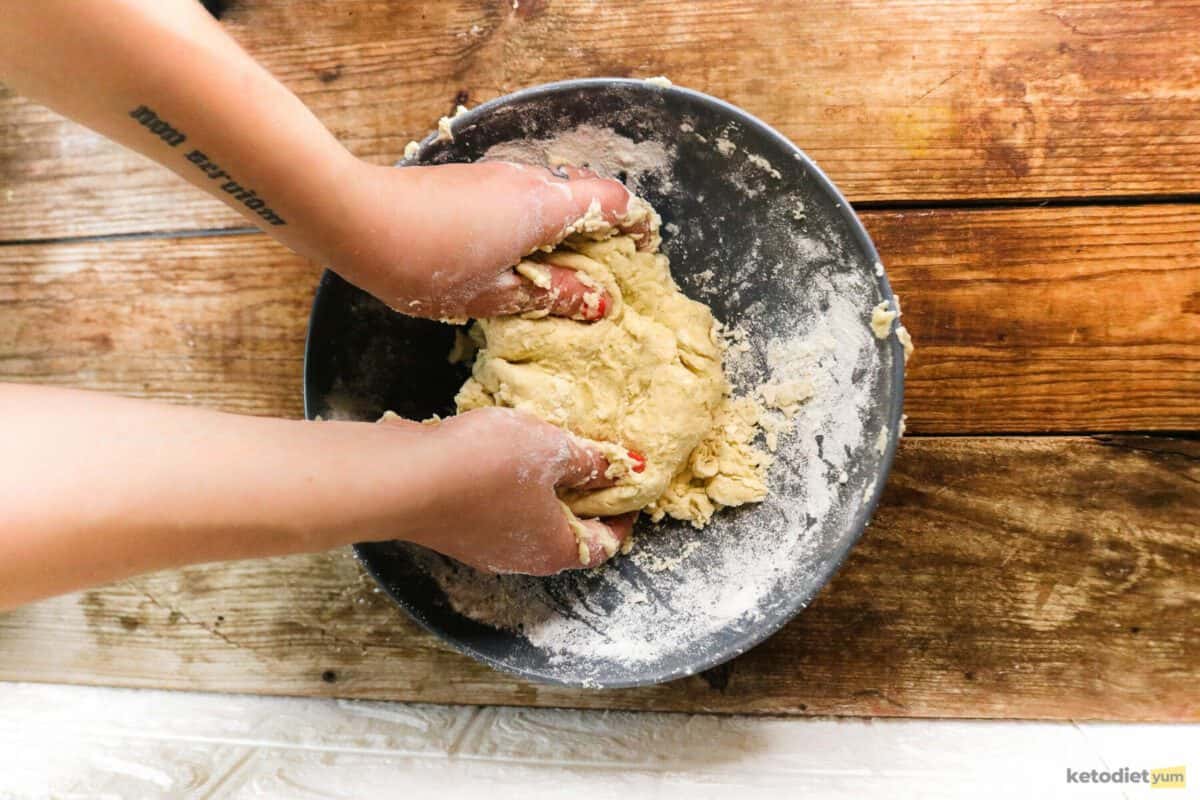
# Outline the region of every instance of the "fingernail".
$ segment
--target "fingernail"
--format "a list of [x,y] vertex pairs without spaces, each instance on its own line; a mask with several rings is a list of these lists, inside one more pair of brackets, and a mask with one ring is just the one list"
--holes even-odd
[[636,451],[628,450],[628,456],[634,463],[632,471],[636,473],[642,473],[645,469],[645,457]]
[[605,295],[601,295],[596,304],[594,315],[589,318],[594,321],[604,318],[608,309],[608,300]]

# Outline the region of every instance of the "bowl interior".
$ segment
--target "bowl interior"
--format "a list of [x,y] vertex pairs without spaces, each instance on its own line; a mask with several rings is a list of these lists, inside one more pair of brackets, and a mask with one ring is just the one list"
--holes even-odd
[[[761,504],[723,511],[702,532],[676,521],[638,522],[635,551],[597,569],[546,578],[483,575],[422,548],[394,543],[360,544],[358,556],[387,592],[421,624],[457,648],[487,663],[533,679],[582,686],[637,686],[692,674],[735,656],[773,633],[813,598],[860,535],[879,497],[895,447],[902,401],[903,357],[895,336],[879,341],[868,328],[873,305],[892,296],[868,237],[846,202],[814,164],[781,135],[738,109],[699,93],[626,80],[587,80],[539,87],[487,103],[455,119],[453,142],[426,140],[415,161],[437,163],[499,157],[528,161],[569,160],[621,178],[660,211],[673,274],[686,294],[709,304],[737,342],[726,365],[739,395],[760,385],[807,377],[816,393],[779,437],[770,476],[771,496]],[[314,303],[305,368],[305,398],[308,417],[375,420],[386,408],[416,419],[453,412],[453,397],[469,370],[446,361],[454,337],[451,326],[399,316],[330,272],[323,277]]]

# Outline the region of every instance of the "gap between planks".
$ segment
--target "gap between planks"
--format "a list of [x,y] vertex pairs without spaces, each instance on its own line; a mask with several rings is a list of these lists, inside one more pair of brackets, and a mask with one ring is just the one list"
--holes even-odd
[[[1196,205],[1200,211],[1200,194],[1175,194],[1111,197],[1029,197],[899,201],[864,201],[850,204],[854,211],[964,211],[981,212],[1031,208],[1044,209],[1067,208],[1108,208],[1165,205]],[[260,234],[263,230],[252,226],[232,226],[191,229],[175,229],[149,230],[104,234],[87,234],[71,236],[0,239],[0,247],[11,246],[85,243],[147,239],[196,238]]]

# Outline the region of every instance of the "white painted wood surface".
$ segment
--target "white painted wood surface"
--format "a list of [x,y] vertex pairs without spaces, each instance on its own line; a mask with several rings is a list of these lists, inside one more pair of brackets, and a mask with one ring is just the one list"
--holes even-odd
[[[1074,786],[1066,784],[1066,769],[1146,768],[1182,765],[1200,771],[1200,725],[1027,723],[1001,721],[798,719],[419,705],[0,683],[0,797],[7,798],[486,798],[554,796],[606,798],[731,798],[753,789],[755,797],[1036,797],[1137,798],[1153,791],[1139,787]],[[1191,786],[1166,798],[1200,797],[1200,775],[1193,771]]]

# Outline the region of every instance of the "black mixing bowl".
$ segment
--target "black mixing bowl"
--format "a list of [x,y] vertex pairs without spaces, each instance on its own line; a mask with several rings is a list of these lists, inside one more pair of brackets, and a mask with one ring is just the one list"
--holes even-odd
[[[537,159],[562,154],[624,179],[660,211],[673,274],[686,294],[710,304],[717,318],[742,336],[726,364],[739,393],[796,376],[812,378],[816,393],[781,437],[770,474],[771,495],[764,503],[723,511],[701,532],[676,521],[638,522],[635,551],[595,570],[571,572],[548,578],[486,576],[417,546],[394,543],[359,544],[356,554],[385,591],[420,624],[456,648],[490,665],[528,678],[569,685],[615,687],[657,683],[698,672],[732,658],[765,639],[801,610],[828,580],[862,532],[879,498],[898,441],[903,389],[903,353],[894,335],[879,341],[868,328],[872,306],[893,297],[869,237],[844,198],[813,162],[775,130],[733,106],[693,91],[633,80],[595,79],[548,84],[491,101],[454,118],[452,142],[427,137],[414,161],[425,164],[473,161],[488,153]],[[450,325],[404,317],[327,271],[316,292],[304,364],[306,417],[376,420],[386,409],[414,419],[453,413],[453,397],[469,369],[446,361],[455,333]]]

